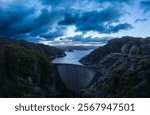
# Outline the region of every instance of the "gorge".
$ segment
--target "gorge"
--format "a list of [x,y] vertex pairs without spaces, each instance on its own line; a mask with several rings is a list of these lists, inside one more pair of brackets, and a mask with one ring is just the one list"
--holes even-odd
[[61,49],[45,45],[32,43],[24,41],[20,41],[9,39],[0,39],[0,97],[86,97],[90,98],[97,97],[101,98],[104,97],[106,98],[113,97],[150,97],[150,38],[138,38],[126,36],[125,37],[109,40],[107,44],[96,49],[87,55],[80,59],[81,64],[80,65],[68,63],[52,63],[52,58],[61,57],[67,54]]

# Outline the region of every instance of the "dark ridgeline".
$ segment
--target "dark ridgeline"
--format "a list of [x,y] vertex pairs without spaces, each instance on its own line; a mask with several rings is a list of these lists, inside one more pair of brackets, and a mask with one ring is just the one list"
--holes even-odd
[[150,97],[150,38],[144,38],[146,39],[139,38],[135,38],[126,36],[118,39],[114,39],[110,40],[107,44],[103,46],[98,48],[85,57],[80,60],[80,62],[84,64],[94,68],[100,71],[101,71],[102,76],[89,88],[85,89],[83,93],[82,92],[82,97],[120,97],[118,98],[125,97]]

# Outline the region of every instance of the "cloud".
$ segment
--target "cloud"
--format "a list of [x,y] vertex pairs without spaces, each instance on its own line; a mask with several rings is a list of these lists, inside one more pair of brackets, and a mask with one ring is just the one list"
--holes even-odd
[[21,33],[28,32],[27,29],[28,28],[25,28],[21,27],[25,25],[24,24],[27,18],[28,17],[33,14],[34,14],[35,10],[34,8],[28,8],[28,9],[24,6],[17,6],[13,7],[11,9],[7,10],[0,8],[0,13],[1,11],[0,15],[1,19],[0,17],[0,34],[3,35],[11,35]]
[[26,5],[18,4],[15,5],[11,7],[4,8],[0,8],[0,28],[0,37],[21,37],[19,38],[27,37],[40,36],[40,34],[45,33],[50,29],[54,27],[52,26],[56,23],[57,23],[58,18],[61,17],[61,12],[59,11],[54,11],[52,12],[50,11],[46,8],[41,9],[37,15],[37,11],[35,7],[30,7]]
[[89,2],[90,3],[92,1],[93,3],[93,1],[100,4],[107,2],[114,4],[115,2],[115,4],[118,3],[116,4],[125,3],[127,4],[132,2],[132,0],[84,0],[80,1],[82,0],[40,0],[41,2],[42,3],[46,5],[57,6],[61,4],[62,5],[67,5],[65,4],[69,5],[68,4],[78,3],[85,2]]
[[45,5],[57,6],[60,5],[66,5],[74,1],[75,0],[41,0],[39,1]]
[[79,35],[78,35],[74,37],[69,37],[65,39],[68,39],[68,41],[77,42],[96,42],[105,43],[109,40],[113,38],[111,37],[106,37],[108,36],[104,37],[97,37],[93,38],[89,36],[90,37],[83,38],[83,36]]
[[[123,29],[126,30],[131,29],[132,26],[131,25],[126,23],[122,24],[120,23],[120,19],[124,14],[125,16],[125,12],[121,10],[119,10],[113,7],[109,7],[109,8],[104,9],[100,11],[96,11],[86,12],[80,14],[77,12],[70,12],[65,14],[64,19],[58,22],[58,25],[66,25],[66,26],[70,25],[74,25],[76,26],[78,31],[97,31],[101,33],[111,33],[118,32],[118,31]],[[114,26],[112,24],[114,23],[118,23],[118,25]]]
[[122,23],[124,24],[121,23],[119,24],[118,24],[114,26],[110,26],[108,30],[107,31],[111,33],[116,33],[120,31],[121,30],[128,30],[133,28],[130,24],[126,23]]
[[[61,38],[67,37],[73,35],[73,36],[78,35],[74,33],[82,33],[83,36],[90,31],[98,32],[99,34],[103,33],[106,34],[117,33],[122,30],[128,30],[133,28],[132,25],[123,20],[124,17],[127,13],[123,6],[125,4],[130,4],[132,0],[7,0],[9,1],[4,0],[0,0],[0,37],[9,37],[21,39],[25,39],[28,38],[28,40],[33,39],[37,40],[38,39],[54,40],[57,38]],[[95,40],[99,40],[99,38],[93,38],[88,38],[82,42]],[[72,37],[72,41],[76,39],[82,41],[83,37],[82,36],[78,37]],[[72,33],[71,29],[67,31],[67,27],[73,26],[76,28]],[[138,20],[135,22],[144,21],[142,20]]]
[[150,10],[150,1],[148,0],[144,1],[141,1],[140,4],[141,8],[143,8],[145,13],[149,12]]
[[149,19],[136,19],[134,23],[143,22],[147,21]]
[[40,37],[44,38],[48,40],[54,40],[59,37],[63,36],[66,30],[66,27],[58,27],[56,28],[51,31],[41,34]]
[[132,2],[132,0],[95,0],[101,3],[106,2],[108,2],[113,4],[116,3],[114,4],[118,3],[116,4],[124,3],[128,4]]

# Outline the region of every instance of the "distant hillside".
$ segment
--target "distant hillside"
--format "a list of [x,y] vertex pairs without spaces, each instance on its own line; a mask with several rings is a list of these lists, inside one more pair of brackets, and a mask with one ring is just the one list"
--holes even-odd
[[97,48],[99,46],[83,46],[85,45],[81,46],[83,45],[75,46],[71,45],[73,46],[55,46],[57,47],[64,50],[64,51],[69,52],[73,52],[75,50],[88,50]]
[[65,86],[59,77],[59,76],[55,68],[51,63],[49,59],[50,58],[54,57],[65,56],[65,55],[64,51],[54,47],[46,46],[41,44],[37,44],[31,43],[24,41],[19,41],[8,39],[0,39],[0,97],[61,97],[65,94],[64,89],[65,91],[67,90]]
[[101,74],[101,75],[98,80],[97,79],[93,85],[83,91],[82,96],[85,97],[137,97],[150,97],[150,38],[146,38],[144,39],[140,38],[126,37],[122,37],[122,38],[110,40],[105,46],[100,47],[92,52],[92,53],[85,57],[80,60],[83,64],[86,64],[98,70]]
[[51,58],[62,57],[66,55],[63,50],[60,49],[55,47],[41,44],[37,44],[30,42],[25,41],[23,40],[19,41],[11,39],[0,39],[0,47],[8,45],[16,45],[26,48],[26,49],[40,53],[42,55],[44,55],[48,57],[49,58]]

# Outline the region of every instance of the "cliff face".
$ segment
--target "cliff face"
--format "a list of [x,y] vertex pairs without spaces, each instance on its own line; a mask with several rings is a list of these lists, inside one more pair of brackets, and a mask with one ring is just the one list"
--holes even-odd
[[150,38],[142,39],[138,38],[125,37],[118,39],[114,39],[108,42],[108,44],[104,46],[99,48],[89,55],[81,60],[84,64],[88,64],[101,72],[101,76],[99,76],[99,79],[89,88],[84,90],[82,94],[82,96],[93,97],[150,97],[150,45]]
[[[50,57],[63,56],[66,54],[61,50],[57,48],[47,46],[40,44],[29,43],[24,41],[19,41],[4,39],[0,39],[0,97],[60,97],[64,96],[61,93],[61,88],[63,91],[66,87],[65,86],[59,77],[54,66],[51,63],[49,59]],[[57,86],[58,83],[62,84],[61,87]]]

